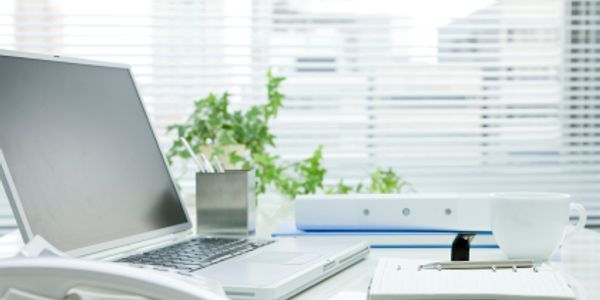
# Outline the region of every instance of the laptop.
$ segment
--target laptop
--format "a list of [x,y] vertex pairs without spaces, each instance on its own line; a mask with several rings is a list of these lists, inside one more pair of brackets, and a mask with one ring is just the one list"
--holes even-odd
[[75,257],[152,267],[164,271],[199,274],[219,281],[231,299],[280,299],[287,298],[363,259],[368,253],[368,246],[361,242],[284,239],[275,240],[254,238],[216,237],[194,235],[192,225],[155,136],[129,67],[125,65],[0,50],[0,148],[3,154],[0,178],[7,193],[25,243],[38,234],[61,250]]

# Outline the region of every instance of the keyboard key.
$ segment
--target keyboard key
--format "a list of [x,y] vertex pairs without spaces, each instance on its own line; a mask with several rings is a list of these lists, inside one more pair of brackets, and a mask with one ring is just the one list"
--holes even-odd
[[195,271],[225,260],[241,255],[272,243],[275,241],[252,241],[244,239],[224,238],[196,238],[184,242],[158,249],[120,259],[118,262],[128,263],[142,265],[149,265],[162,267],[184,271]]

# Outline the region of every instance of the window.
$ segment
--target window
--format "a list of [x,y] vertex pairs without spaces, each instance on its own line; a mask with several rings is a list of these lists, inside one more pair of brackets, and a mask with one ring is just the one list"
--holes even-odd
[[[323,144],[328,182],[358,182],[375,166],[392,167],[420,192],[480,192],[526,190],[569,192],[592,211],[591,224],[600,224],[600,80],[600,2],[589,0],[423,0],[419,1],[343,0],[302,1],[298,0],[201,0],[105,1],[94,3],[71,0],[26,0],[0,3],[0,48],[56,53],[131,64],[162,146],[166,149],[174,137],[165,134],[165,126],[183,120],[190,111],[192,101],[212,92],[230,91],[234,107],[241,108],[265,100],[265,74],[268,68],[288,78],[284,83],[285,107],[274,125],[278,153],[288,160],[306,157],[318,145]],[[184,191],[192,191],[191,174],[181,180]]]

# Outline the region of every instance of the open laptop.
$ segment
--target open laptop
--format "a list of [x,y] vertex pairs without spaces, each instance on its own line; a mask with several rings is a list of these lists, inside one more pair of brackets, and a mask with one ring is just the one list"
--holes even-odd
[[237,299],[279,299],[289,297],[364,258],[369,248],[363,243],[290,239],[272,240],[219,237],[194,236],[191,223],[165,162],[128,66],[53,56],[44,56],[0,50],[0,148],[2,152],[0,179],[8,195],[24,241],[40,235],[59,249],[73,256],[101,260],[153,266],[161,270],[196,273],[220,281],[229,297]]

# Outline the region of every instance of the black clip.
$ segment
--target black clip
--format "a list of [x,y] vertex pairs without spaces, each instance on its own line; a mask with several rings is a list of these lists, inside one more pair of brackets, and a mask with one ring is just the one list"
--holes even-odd
[[458,233],[456,237],[453,242],[451,250],[451,261],[469,261],[470,251],[470,244],[476,234],[468,233]]

